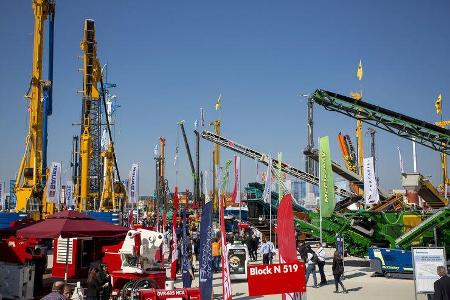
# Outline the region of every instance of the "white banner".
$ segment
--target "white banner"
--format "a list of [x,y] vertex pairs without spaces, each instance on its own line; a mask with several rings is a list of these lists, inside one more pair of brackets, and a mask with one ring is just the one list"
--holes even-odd
[[272,160],[273,159],[269,158],[268,169],[267,167],[265,185],[263,195],[263,201],[267,203],[270,203],[271,201],[271,179],[272,175],[271,170]]
[[73,185],[72,181],[67,181],[66,184],[65,194],[66,206],[68,208],[74,205],[73,198]]
[[139,198],[139,168],[138,164],[133,164],[131,169],[130,172],[129,191],[129,201],[136,204]]
[[203,188],[203,192],[205,196],[205,204],[211,201],[209,193],[207,189],[207,171],[204,171],[203,174],[203,180],[204,184]]
[[57,204],[59,203],[59,199],[61,187],[61,164],[57,162],[52,162],[51,165],[49,178],[47,178],[47,201],[50,202]]
[[364,158],[364,182],[365,204],[367,205],[371,205],[375,204],[379,202],[379,196],[377,184],[375,176],[374,167],[373,157],[368,157],[370,158]]

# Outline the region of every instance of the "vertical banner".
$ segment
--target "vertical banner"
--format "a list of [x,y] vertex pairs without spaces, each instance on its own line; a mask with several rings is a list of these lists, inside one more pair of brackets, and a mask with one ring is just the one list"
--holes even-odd
[[66,182],[66,188],[65,192],[66,206],[68,208],[74,205],[73,196],[73,183],[71,180]]
[[16,201],[15,186],[16,181],[13,179],[11,179],[10,182],[10,195],[9,204],[6,204],[8,210],[9,209],[15,209],[16,205]]
[[272,160],[269,156],[269,161],[266,173],[265,184],[263,195],[263,201],[267,203],[270,203],[271,201],[271,179],[272,175],[271,170],[272,164]]
[[331,164],[331,160],[329,144],[329,140],[328,136],[319,138],[319,157],[320,191],[321,211],[322,217],[329,217],[333,213],[336,203],[334,187],[334,182],[332,174]]
[[129,201],[132,203],[137,203],[137,202],[139,198],[139,168],[138,164],[133,164],[131,169],[130,172],[129,193]]
[[176,279],[177,266],[178,254],[178,244],[176,231],[177,227],[177,221],[178,199],[178,188],[176,185],[173,198],[174,206],[172,220],[172,247],[171,252],[172,250],[171,261],[171,279],[174,280]]
[[[212,254],[212,248],[211,250],[212,240],[214,235],[212,225],[212,201],[207,201],[203,207],[201,219],[200,229],[199,270],[199,286],[202,299],[212,299],[212,279],[213,281],[212,262],[213,259]],[[205,195],[207,195],[207,191],[205,191]]]
[[241,201],[240,196],[240,188],[241,190],[240,183],[240,157],[236,155],[234,157],[234,177],[235,181],[234,186],[232,197],[232,199],[233,203],[240,204]]
[[399,147],[397,147],[398,150],[399,160],[400,167],[400,171],[403,175],[404,171],[404,165],[401,152]]
[[202,108],[200,108],[201,120],[201,127],[204,127],[205,126],[204,115],[204,109]]
[[60,176],[61,178],[61,164],[57,162],[52,162],[51,164],[50,171],[50,175],[47,184],[47,201],[50,202],[57,204],[59,203],[59,199],[61,187]]
[[186,213],[186,208],[183,208],[182,213],[182,272],[183,288],[190,288],[191,286],[192,281],[191,276],[189,272],[189,262],[187,234]]
[[223,300],[231,300],[232,296],[231,283],[229,269],[229,262],[227,244],[225,227],[224,212],[224,207],[225,197],[219,197],[219,211],[220,219],[221,237],[222,259],[221,258],[222,264],[222,276],[223,296]]
[[364,173],[363,171],[364,177],[364,184],[365,204],[368,205],[372,205],[377,203],[380,202],[378,189],[374,170],[374,164],[373,157],[368,157],[370,158],[364,158]]

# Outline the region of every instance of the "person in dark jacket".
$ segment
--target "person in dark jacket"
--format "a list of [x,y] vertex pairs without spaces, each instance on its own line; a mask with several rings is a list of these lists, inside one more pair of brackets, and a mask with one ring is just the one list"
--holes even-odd
[[342,288],[344,293],[348,292],[345,288],[341,280],[341,277],[344,272],[344,269],[343,260],[338,251],[335,251],[334,254],[332,268],[335,284],[335,293],[339,293],[339,289],[338,286],[340,285]]
[[434,282],[434,295],[433,299],[436,300],[450,300],[450,278],[447,274],[447,270],[445,266],[438,266],[437,269],[437,273],[440,277],[441,278]]
[[[101,282],[100,283],[99,273],[99,269],[96,267],[92,268],[91,269],[88,276],[87,284],[86,299],[89,300],[100,299],[100,292],[103,286]],[[103,285],[106,287],[107,285],[108,284]]]

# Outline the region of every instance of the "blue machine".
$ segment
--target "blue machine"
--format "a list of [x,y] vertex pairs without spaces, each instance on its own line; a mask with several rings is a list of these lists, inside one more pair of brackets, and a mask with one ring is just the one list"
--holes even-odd
[[86,214],[97,220],[102,221],[116,225],[120,225],[120,213],[118,212],[101,212],[91,211],[87,211]]
[[393,248],[383,248],[369,247],[368,252],[371,270],[378,274],[388,277],[404,278],[413,279],[413,271],[412,252],[408,250],[397,249]]

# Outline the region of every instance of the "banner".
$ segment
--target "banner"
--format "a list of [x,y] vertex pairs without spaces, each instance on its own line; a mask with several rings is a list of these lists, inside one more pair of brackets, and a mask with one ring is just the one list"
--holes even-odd
[[370,158],[364,158],[363,162],[364,170],[363,172],[364,176],[364,186],[365,204],[368,205],[372,205],[377,203],[380,201],[379,196],[378,188],[374,170],[374,164],[373,157],[368,157]]
[[139,198],[139,168],[138,164],[133,164],[131,169],[130,172],[129,191],[129,201],[132,203],[137,203],[137,202]]
[[182,213],[182,272],[183,288],[190,288],[192,283],[191,274],[190,276],[189,269],[189,264],[188,243],[186,217],[186,210],[187,209],[183,208]]
[[[226,235],[225,227],[224,212],[224,204],[225,200],[224,197],[220,197],[219,202],[220,203],[219,208],[220,221],[221,235],[222,261],[222,276],[223,296],[222,300],[232,300],[231,279],[230,281],[229,264],[228,253]],[[219,195],[222,193],[219,191]]]
[[272,164],[272,160],[269,156],[269,161],[267,169],[266,176],[265,185],[263,193],[263,201],[267,203],[270,203],[271,201],[271,176],[272,178],[271,170]]
[[2,210],[5,209],[4,200],[4,186],[3,182],[0,182],[0,206]]
[[11,179],[10,182],[10,195],[9,204],[6,204],[6,209],[15,209],[16,205],[16,201],[15,186],[16,181],[15,179]]
[[178,254],[178,244],[176,231],[177,227],[177,220],[178,198],[178,187],[175,187],[174,197],[173,202],[174,202],[174,206],[172,220],[172,247],[171,252],[172,250],[171,261],[171,279],[174,280],[176,279],[177,266]]
[[235,178],[234,188],[232,196],[232,202],[238,204],[240,204],[241,201],[240,196],[241,196],[240,193],[241,188],[240,183],[240,157],[236,155],[234,157],[234,180]]
[[200,108],[201,118],[201,127],[204,127],[205,126],[204,115],[204,109],[202,108]]
[[73,196],[73,182],[70,180],[66,182],[65,198],[66,202],[66,206],[67,208],[72,206],[74,205]]
[[320,207],[322,217],[329,217],[333,213],[336,203],[334,187],[334,183],[331,166],[331,161],[329,144],[329,140],[328,136],[319,138],[319,161],[320,193],[321,209]]
[[59,203],[59,199],[61,187],[61,164],[57,162],[52,162],[51,164],[49,177],[47,181],[47,201],[50,202],[57,204]]
[[435,293],[434,284],[436,280],[440,279],[440,277],[437,273],[437,267],[442,266],[446,267],[447,264],[445,256],[445,248],[437,247],[432,247],[428,248],[412,248],[413,265],[414,269],[415,290],[416,294],[419,293]]
[[247,266],[249,296],[260,296],[264,295],[293,293],[306,292],[305,273],[305,267],[304,263],[300,261],[290,263],[274,264],[265,265]]
[[[211,247],[214,234],[212,226],[212,201],[207,201],[203,207],[202,212],[200,228],[199,270],[199,286],[202,299],[211,299],[212,293],[212,281],[213,277],[212,266],[212,260],[213,260]],[[207,192],[204,194],[207,195]]]

